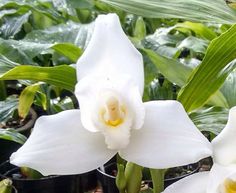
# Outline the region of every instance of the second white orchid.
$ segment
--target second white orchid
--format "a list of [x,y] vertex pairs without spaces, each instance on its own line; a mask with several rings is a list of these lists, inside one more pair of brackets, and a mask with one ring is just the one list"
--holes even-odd
[[236,107],[234,107],[230,110],[227,124],[220,134],[212,141],[213,153],[213,159],[214,163],[212,168],[211,168],[210,172],[204,172],[198,173],[179,181],[166,189],[163,193],[190,193],[188,192],[195,193],[236,193],[236,153],[235,149],[236,145],[236,118],[235,120],[236,114]]
[[210,143],[207,140],[198,130],[189,118],[181,104],[176,101],[154,101],[143,103],[142,98],[144,83],[143,61],[142,56],[135,48],[122,30],[118,17],[115,14],[99,15],[95,22],[93,35],[88,46],[82,56],[77,63],[77,76],[78,82],[75,89],[75,93],[78,99],[81,109],[64,111],[55,115],[40,117],[37,121],[31,135],[25,144],[16,152],[11,157],[11,163],[20,166],[25,166],[33,168],[45,175],[58,174],[74,174],[83,173],[96,168],[102,165],[118,152],[122,158],[128,161],[133,162],[139,165],[151,168],[168,168],[195,162],[202,158],[209,156],[212,152]]

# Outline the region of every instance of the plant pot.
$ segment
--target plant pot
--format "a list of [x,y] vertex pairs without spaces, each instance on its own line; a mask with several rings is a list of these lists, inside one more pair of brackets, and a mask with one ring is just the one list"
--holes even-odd
[[[117,189],[115,179],[116,179],[114,174],[116,174],[117,170],[117,168],[116,163],[110,163],[101,168],[101,167],[97,169],[98,180],[100,183],[102,187],[103,191],[103,193],[119,193],[119,190]],[[170,177],[170,176],[167,171],[165,176],[164,185],[165,188],[175,182],[183,178],[199,171],[200,165],[199,163],[194,163],[196,164],[192,164],[185,166],[169,169],[171,170],[169,171],[173,171],[173,169],[178,169],[179,171],[182,167],[183,170],[189,170],[189,172],[182,175],[180,175],[176,177]],[[144,184],[148,185],[146,186],[148,187],[152,187],[152,182],[153,181],[144,179]]]
[[8,124],[7,126],[11,128],[15,128],[16,131],[28,137],[30,135],[31,131],[31,129],[32,129],[37,118],[38,117],[37,114],[33,108],[30,108],[30,109],[29,113],[25,119],[11,120],[10,120],[6,123]]
[[10,155],[18,149],[20,148],[21,144],[17,143],[13,141],[2,139],[0,139],[0,163],[1,163],[9,159]]
[[15,166],[10,164],[8,160],[2,164],[0,166],[1,179],[7,178],[11,179],[13,183],[13,187],[17,190],[17,193],[83,193],[96,188],[97,185],[96,170],[84,174],[76,175],[53,176],[44,177],[40,179],[34,180],[36,179],[24,179],[20,173],[19,168]]

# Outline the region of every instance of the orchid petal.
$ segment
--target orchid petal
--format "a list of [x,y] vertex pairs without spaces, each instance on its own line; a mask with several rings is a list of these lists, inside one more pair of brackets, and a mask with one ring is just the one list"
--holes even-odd
[[87,76],[92,74],[113,75],[122,74],[126,74],[134,78],[134,80],[138,86],[141,95],[142,95],[144,86],[144,75],[142,55],[140,54],[132,44],[123,31],[117,15],[115,14],[110,14],[106,15],[99,15],[95,21],[95,25],[93,34],[91,39],[88,45],[83,54],[79,59],[77,63],[77,77],[78,81]]
[[235,177],[236,171],[236,165],[231,165],[225,166],[218,164],[214,163],[212,167],[209,175],[209,179],[206,193],[221,193],[225,191],[221,191],[224,189],[224,183],[227,178],[233,179],[235,182],[236,178],[236,175]]
[[236,163],[236,153],[235,149],[236,145],[236,107],[232,107],[229,112],[229,116],[228,121],[225,127],[217,137],[212,141],[213,151],[213,158],[216,163],[219,163],[223,165],[227,165],[229,164]]
[[209,156],[212,152],[210,143],[195,126],[187,115],[182,105],[176,101],[153,101],[145,103],[146,114],[143,127],[139,130],[134,130],[131,134],[130,144],[128,145],[126,149],[121,151],[120,154],[124,159],[149,168],[166,168],[189,164],[198,161],[202,158]]
[[107,149],[104,140],[104,136],[99,133],[92,133],[83,128],[80,121],[80,110],[69,110],[53,115],[40,117],[36,123],[33,131],[29,138],[26,142],[17,152],[13,153],[10,159],[11,163],[18,166],[26,166],[37,170],[44,175],[61,174],[77,174],[86,172],[94,169],[102,165],[112,157],[116,152]]
[[105,76],[88,76],[83,79],[77,83],[75,90],[75,94],[79,101],[81,113],[81,120],[84,127],[88,130],[93,132],[98,131],[104,130],[107,125],[102,124],[99,116],[99,111],[103,108],[104,102],[106,98],[107,93],[113,93],[116,95],[127,110],[125,120],[125,124],[127,128],[132,127],[132,129],[139,129],[142,127],[145,115],[145,111],[141,96],[135,83],[130,77],[126,75],[112,76],[107,75]]
[[209,177],[209,172],[200,172],[195,174],[194,174],[184,178],[167,187],[162,193],[206,193],[206,190]]

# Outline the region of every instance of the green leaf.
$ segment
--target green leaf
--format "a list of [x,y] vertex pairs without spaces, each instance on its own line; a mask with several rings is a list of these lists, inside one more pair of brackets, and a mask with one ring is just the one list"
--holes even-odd
[[[162,56],[158,54],[151,50],[145,49],[144,50],[151,60],[155,65],[160,72],[171,82],[176,84],[181,87],[186,84],[192,72],[192,68],[189,67],[173,59],[170,59]],[[208,102],[211,104],[212,104],[224,107],[228,107],[227,103],[224,97],[220,91],[218,91],[213,95],[212,95]]]
[[226,4],[224,0],[213,0],[215,1],[209,0],[187,0],[189,1],[183,0],[100,0],[106,3],[115,7],[134,14],[149,18],[176,18],[195,21],[200,22],[209,22],[222,24],[232,24],[236,22],[236,12],[228,6]]
[[25,12],[27,11],[31,11],[36,13],[42,16],[45,16],[49,18],[55,22],[59,23],[64,22],[64,20],[60,14],[54,9],[53,9],[52,5],[50,6],[45,6],[45,3],[43,6],[43,3],[39,1],[29,1],[25,2],[18,0],[13,0],[15,1],[9,0],[2,0],[0,3],[1,10],[2,9],[18,9]]
[[146,35],[146,28],[145,23],[142,17],[138,17],[135,24],[134,32],[134,36],[139,39],[142,40]]
[[36,92],[40,89],[40,87],[41,83],[37,83],[26,87],[21,93],[19,99],[18,113],[20,117],[25,118],[28,114],[31,106],[34,100]]
[[6,10],[0,10],[0,19],[6,15],[9,15],[14,14],[18,11],[15,9],[10,9]]
[[1,129],[0,127],[0,139],[9,140],[9,141],[13,141],[20,144],[24,144],[24,142],[25,142],[27,138],[23,135],[19,133],[13,129]]
[[10,60],[6,57],[2,55],[0,55],[0,75],[19,65],[21,65]]
[[236,71],[234,70],[227,78],[225,82],[221,88],[222,89],[220,89],[225,98],[226,98],[229,108],[233,108],[231,107],[236,106],[236,87],[235,89],[236,81]]
[[[148,55],[151,60],[156,66],[161,73],[173,83],[178,84],[176,85],[182,86],[186,83],[189,76],[192,71],[192,69],[173,59],[169,59],[158,54],[151,50],[145,49],[144,50],[147,55]],[[176,73],[177,72],[179,73]]]
[[205,104],[210,97],[220,88],[231,71],[235,68],[236,62],[232,62],[236,57],[236,35],[235,37],[236,29],[236,24],[229,29],[229,30],[218,37],[211,42],[208,48],[205,56],[202,62],[195,71],[194,71],[185,87],[179,92],[178,100],[182,103],[187,111],[191,111]]
[[204,54],[206,50],[208,45],[208,41],[194,37],[195,36],[190,36],[186,38],[181,42],[179,44],[177,47],[178,49],[182,49],[186,48],[193,51],[193,52],[198,53],[202,53]]
[[82,50],[78,47],[72,44],[68,43],[62,43],[60,44],[56,44],[51,47],[53,49],[59,53],[65,56],[71,60],[72,62],[76,62],[78,59],[82,54]]
[[218,135],[222,130],[225,126],[227,122],[228,118],[228,109],[220,107],[211,107],[209,108],[205,108],[194,111],[189,114],[190,117],[196,126],[202,131],[208,131],[213,133],[216,135]]
[[4,101],[0,101],[0,123],[3,122],[5,122],[12,117],[14,113],[18,106],[18,99],[16,97],[12,96],[10,97],[9,97],[5,100]]
[[68,90],[73,91],[76,83],[76,74],[75,69],[69,66],[65,65],[58,66],[52,67],[47,67],[29,66],[26,65],[22,66],[18,66],[7,72],[1,75],[0,76],[0,80],[32,80],[45,82],[54,85]]
[[181,28],[186,29],[188,29],[192,31],[198,36],[205,39],[210,40],[212,40],[217,37],[217,34],[212,30],[204,25],[200,23],[195,23],[187,21],[185,22],[176,24],[175,27],[180,30]]
[[5,23],[1,26],[0,31],[1,36],[6,39],[11,38],[13,38],[21,29],[24,23],[26,23],[28,21],[29,17],[31,14],[31,12],[29,12],[21,16],[15,17],[8,17],[4,19],[5,21]]
[[65,24],[61,24],[59,25],[53,26],[44,30],[35,30],[25,36],[24,41],[29,42],[33,42],[43,44],[48,44],[67,43],[71,43],[81,48],[83,48],[86,46],[92,35],[94,22],[93,24],[93,22],[89,24],[81,24],[70,21]]

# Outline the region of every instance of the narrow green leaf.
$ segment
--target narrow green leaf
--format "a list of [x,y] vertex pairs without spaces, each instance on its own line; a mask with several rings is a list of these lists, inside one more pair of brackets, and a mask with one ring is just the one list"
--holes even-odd
[[229,29],[229,30],[218,37],[211,42],[208,48],[205,56],[202,62],[194,72],[191,76],[189,81],[185,87],[179,92],[178,100],[180,100],[186,109],[187,111],[191,111],[205,104],[210,97],[219,89],[224,82],[228,75],[236,66],[236,62],[230,62],[236,58],[236,35],[235,37],[236,29],[236,24]]
[[72,62],[76,62],[78,59],[82,54],[82,50],[78,47],[72,44],[68,43],[59,43],[61,44],[56,44],[51,47],[53,49],[59,53],[65,56],[71,60]]
[[224,0],[186,0],[128,0],[101,0],[101,1],[120,9],[145,17],[152,18],[176,18],[195,21],[200,22],[210,22],[223,24],[232,24],[236,22],[236,13],[233,9],[228,6]]
[[212,40],[217,37],[217,34],[212,30],[204,25],[200,23],[195,23],[187,21],[185,22],[176,24],[175,27],[178,29],[185,28],[183,29],[188,29],[192,31],[197,35],[202,38],[209,40]]
[[148,49],[144,49],[145,53],[148,55],[151,60],[165,77],[173,83],[175,83],[180,86],[182,86],[186,83],[189,76],[192,71],[193,70],[189,67],[185,66],[182,64],[173,59],[169,59],[158,54],[153,51]]
[[0,127],[0,139],[8,140],[13,141],[17,143],[22,144],[26,141],[27,138],[23,135],[13,129],[1,129]]
[[145,23],[142,17],[138,17],[135,24],[134,32],[134,36],[139,39],[142,40],[146,35],[146,28]]
[[[160,72],[171,82],[176,84],[181,87],[186,84],[192,72],[191,68],[173,59],[170,59],[162,56],[158,54],[151,50],[145,49],[144,50],[151,60],[155,65]],[[214,95],[213,94],[207,103],[211,104],[224,107],[228,107],[228,105],[224,97],[220,91],[217,91]]]
[[21,93],[19,99],[18,113],[20,117],[25,118],[28,114],[31,106],[34,100],[35,95],[38,90],[39,90],[40,86],[41,83],[37,83],[26,87]]
[[47,67],[29,66],[26,65],[22,66],[18,66],[7,72],[1,75],[0,76],[0,80],[32,80],[45,82],[54,85],[68,90],[73,91],[76,83],[76,74],[75,69],[69,66],[65,65],[58,66],[52,67]]

